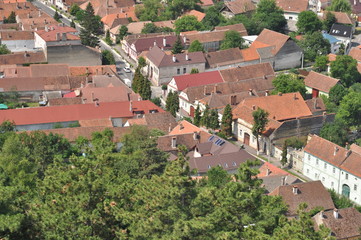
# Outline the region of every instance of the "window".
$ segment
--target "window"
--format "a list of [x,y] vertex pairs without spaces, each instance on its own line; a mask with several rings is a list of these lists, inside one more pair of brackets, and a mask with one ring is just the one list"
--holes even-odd
[[319,163],[319,160],[317,158],[316,160],[316,165],[320,164]]
[[293,18],[294,17],[289,17],[289,20],[292,20]]
[[226,169],[227,167],[228,169],[228,164],[227,163],[224,164]]
[[177,74],[180,74],[180,69],[178,67],[177,72]]
[[357,191],[357,186],[358,185],[354,184],[354,190]]
[[309,154],[308,156],[308,160],[310,161],[311,160],[311,156]]
[[208,165],[208,169],[211,169],[211,167],[212,166]]
[[324,163],[324,168],[327,169],[327,163]]
[[331,187],[335,186],[334,185],[334,182],[331,182]]
[[183,68],[183,74],[187,73],[186,72],[186,68]]
[[324,176],[323,178],[322,176],[322,182],[326,181],[325,180]]
[[237,165],[236,162],[233,162],[233,166],[236,166]]
[[306,170],[307,174],[309,173],[309,169]]
[[239,135],[242,136],[242,130],[239,130]]
[[315,176],[316,179],[317,177],[317,173],[316,172],[314,176]]
[[333,167],[333,173],[335,173],[335,167]]
[[347,180],[348,178],[348,174],[346,173],[345,179]]

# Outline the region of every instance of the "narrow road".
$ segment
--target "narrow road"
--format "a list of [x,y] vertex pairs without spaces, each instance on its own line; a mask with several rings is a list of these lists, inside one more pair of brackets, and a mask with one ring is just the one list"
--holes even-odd
[[[112,53],[115,59],[116,63],[117,74],[118,74],[120,78],[124,79],[125,78],[132,80],[133,76],[133,73],[128,73],[124,72],[123,68],[127,65],[125,61],[121,56],[120,54],[113,50],[113,48],[106,43],[101,39],[100,40],[99,44],[101,50],[110,50]],[[55,11],[51,6],[40,1],[32,1],[33,5],[40,9],[51,16],[53,16],[55,12]],[[65,16],[63,14],[61,20],[65,25],[70,26],[71,22],[71,19],[70,19]],[[79,32],[81,30],[81,26],[80,25],[76,23],[76,28]],[[61,14],[60,11],[59,14]]]

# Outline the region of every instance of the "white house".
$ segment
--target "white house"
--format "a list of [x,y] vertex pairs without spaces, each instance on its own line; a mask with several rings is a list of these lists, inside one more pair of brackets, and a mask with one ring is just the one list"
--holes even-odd
[[335,190],[336,192],[345,196],[357,204],[361,204],[361,147],[354,144],[351,145],[349,150],[322,138],[316,135],[311,135],[307,145],[304,150],[304,155],[303,174],[313,180],[320,180],[326,188]]

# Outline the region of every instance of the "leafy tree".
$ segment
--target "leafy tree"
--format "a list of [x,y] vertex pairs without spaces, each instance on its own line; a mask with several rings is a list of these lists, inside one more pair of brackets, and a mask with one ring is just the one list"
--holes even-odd
[[347,135],[348,133],[345,127],[345,125],[338,120],[336,120],[332,123],[326,123],[322,128],[320,132],[320,136],[334,143],[339,145],[344,146],[347,141]]
[[109,45],[113,44],[112,43],[112,41],[110,37],[110,31],[109,29],[106,31],[105,42]]
[[208,186],[219,188],[230,182],[231,178],[229,174],[223,168],[219,166],[218,166],[211,168],[207,173],[208,178],[207,185],[210,185]]
[[12,53],[11,52],[7,47],[5,44],[0,44],[0,55],[8,54]]
[[128,36],[128,28],[124,25],[123,25],[119,28],[118,32],[119,32],[116,37],[117,44],[118,42],[119,44],[120,40],[124,40],[123,39],[127,34]]
[[178,19],[174,22],[175,30],[178,33],[183,32],[196,30],[199,31],[204,29],[204,27],[202,23],[198,21],[196,17],[191,15],[187,15]]
[[288,147],[286,141],[285,141],[283,145],[281,158],[281,162],[282,166],[285,166],[286,165],[288,161],[287,156],[288,152],[287,147]]
[[260,32],[265,28],[275,31],[279,32],[283,32],[287,22],[284,16],[284,13],[282,9],[278,7],[275,0],[262,0],[258,3],[256,11],[252,18],[252,19],[256,24],[258,31],[259,32]]
[[269,113],[264,110],[260,108],[257,109],[257,110],[252,113],[254,123],[252,127],[252,134],[256,137],[257,143],[257,153],[259,150],[259,136],[261,136],[262,132],[265,131],[265,128],[268,123],[268,117]]
[[335,16],[332,12],[327,11],[326,14],[326,16],[323,22],[323,29],[327,31],[328,32],[331,28],[333,24],[337,22],[337,20]]
[[140,66],[142,68],[146,66],[146,59],[145,61],[144,57],[139,57],[138,62],[138,66]]
[[311,11],[304,11],[299,14],[297,24],[296,22],[297,29],[298,27],[298,32],[305,33],[312,33],[321,30],[322,26],[322,22],[321,21],[318,17],[317,14]]
[[227,137],[232,136],[232,124],[233,120],[232,109],[230,105],[228,103],[224,109],[224,110],[221,122],[221,132],[223,132]]
[[193,122],[194,125],[199,126],[200,126],[201,120],[201,114],[199,105],[197,105],[197,108],[195,110]]
[[331,3],[330,8],[329,6],[328,10],[338,12],[344,12],[351,13],[352,8],[350,2],[346,0],[333,0]]
[[6,23],[16,23],[16,15],[14,11],[11,11],[10,15],[6,18],[4,18],[3,22]]
[[345,95],[347,95],[348,92],[346,88],[339,84],[336,84],[335,86],[330,89],[329,96],[329,100],[337,106],[339,105]]
[[183,49],[183,45],[180,37],[178,34],[177,39],[174,44],[172,48],[172,52],[173,54],[177,54],[182,53]]
[[216,8],[218,7],[212,6],[206,10],[206,14],[202,21],[202,22],[206,29],[212,30],[214,27],[226,22],[226,21],[225,17],[221,14],[219,9]]
[[200,51],[204,52],[204,50],[203,46],[198,40],[194,40],[190,45],[188,49],[188,52],[196,52]]
[[206,104],[205,109],[202,114],[201,120],[200,123],[201,125],[206,127],[208,128],[210,124],[210,110],[208,104]]
[[170,19],[168,14],[163,15],[164,19],[161,19],[160,14],[165,12],[165,6],[162,5],[160,1],[156,0],[146,0],[144,1],[143,2],[143,6],[138,5],[135,10],[136,12],[137,17],[142,21],[157,21],[166,20]]
[[168,94],[166,101],[166,110],[170,112],[175,118],[176,116],[176,114],[179,110],[179,97],[177,92],[170,91]]
[[210,111],[209,120],[209,126],[206,126],[214,130],[219,128],[219,125],[218,114],[217,110],[213,109]]
[[359,128],[361,125],[361,92],[358,92],[350,91],[347,95],[343,97],[342,101],[340,103],[339,109],[336,115],[336,118],[341,120],[346,126],[351,127]]
[[199,3],[200,3],[200,0],[174,0],[170,2],[169,2],[166,9],[165,14],[171,17],[171,19],[176,19],[183,14],[188,11],[197,8]]
[[101,52],[102,56],[102,65],[115,65],[115,60],[114,56],[111,52],[110,50],[104,50]]
[[57,10],[56,10],[53,17],[55,21],[56,20],[58,22],[60,22],[61,16],[58,12]]
[[323,72],[327,70],[329,62],[328,57],[328,56],[321,55],[316,57],[314,66],[313,66],[315,71],[319,72]]
[[225,37],[220,47],[222,51],[223,50],[231,48],[237,48],[237,47],[241,49],[244,48],[244,41],[239,32],[232,30],[225,32]]
[[156,33],[160,31],[160,29],[153,23],[147,23],[147,25],[146,23],[142,29],[141,33],[145,34],[152,33]]
[[196,68],[192,68],[190,74],[195,74],[199,73],[199,70]]
[[285,93],[300,92],[301,96],[305,96],[306,92],[305,84],[304,83],[303,79],[299,78],[296,74],[280,74],[274,79],[273,79],[272,83],[275,88],[273,91],[274,94],[277,94],[278,92]]
[[73,3],[70,8],[69,11],[69,12],[72,16],[76,16],[79,11],[81,11],[81,7],[80,9],[79,5]]
[[329,41],[324,38],[323,39],[322,33],[318,32],[314,32],[312,33],[306,34],[304,38],[298,42],[298,45],[303,49],[304,53],[304,58],[306,61],[313,62],[316,58],[318,56],[323,55],[327,55],[330,51],[330,45]]
[[139,93],[142,98],[142,99],[146,100],[151,99],[151,88],[150,81],[142,75],[140,75],[140,88]]
[[245,26],[249,35],[258,35],[263,29],[257,24],[259,24],[258,21],[256,21],[255,17],[249,17],[243,14],[239,14],[241,15],[236,15],[236,16],[230,19],[224,24],[221,25],[231,25],[241,23]]
[[154,98],[152,98],[151,101],[152,102],[156,105],[160,107],[161,107],[161,99],[158,97]]
[[335,61],[331,62],[331,76],[335,78],[340,79],[340,81],[345,87],[349,87],[353,84],[357,82],[360,82],[361,78],[361,76],[357,69],[357,61],[352,58],[351,56],[343,55],[344,56],[338,55],[340,56],[337,56]]

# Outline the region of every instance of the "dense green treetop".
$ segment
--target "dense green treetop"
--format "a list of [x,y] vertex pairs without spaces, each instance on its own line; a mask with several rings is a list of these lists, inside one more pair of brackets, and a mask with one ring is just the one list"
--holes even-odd
[[321,30],[322,26],[322,23],[320,19],[318,18],[317,14],[312,11],[304,11],[299,14],[297,24],[296,22],[297,29],[298,27],[298,32],[305,34],[306,33],[313,33],[313,32]]
[[304,81],[295,74],[289,73],[291,74],[281,74],[276,77],[272,82],[275,88],[273,91],[273,94],[276,94],[280,92],[285,93],[300,92],[300,94],[305,98],[306,90]]

